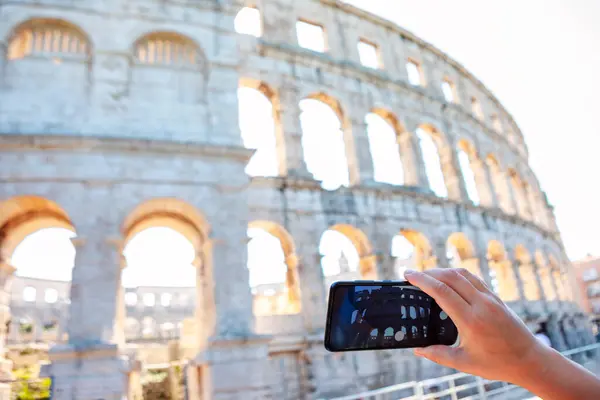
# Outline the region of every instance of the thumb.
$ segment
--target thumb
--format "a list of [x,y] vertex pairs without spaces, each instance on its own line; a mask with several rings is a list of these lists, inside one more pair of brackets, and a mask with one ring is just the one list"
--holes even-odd
[[415,355],[426,358],[438,364],[455,369],[460,369],[459,365],[462,363],[464,355],[462,349],[443,345],[435,345],[418,349],[417,347],[414,351]]

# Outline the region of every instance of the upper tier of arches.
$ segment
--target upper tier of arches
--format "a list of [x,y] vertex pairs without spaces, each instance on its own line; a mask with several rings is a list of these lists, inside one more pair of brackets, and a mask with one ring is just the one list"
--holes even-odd
[[[254,98],[270,105],[269,115],[264,118],[265,131],[270,138],[271,150],[262,152],[242,126],[242,138],[247,148],[255,149],[271,162],[268,173],[246,171],[252,176],[285,176],[299,164],[289,161],[291,152],[303,152],[303,162],[314,179],[321,181],[326,188],[355,185],[366,178],[390,184],[428,187],[438,196],[485,206],[495,206],[510,214],[516,214],[547,229],[553,229],[552,216],[535,176],[523,161],[510,155],[503,149],[492,153],[495,144],[453,128],[448,132],[447,124],[428,117],[420,121],[407,121],[384,104],[377,104],[358,116],[346,97],[339,100],[335,89],[309,92],[297,99],[290,111],[289,94],[253,76],[243,78],[240,90],[251,88],[263,95]],[[157,110],[148,100],[153,93],[167,99],[188,116],[204,121],[209,119],[205,93],[210,67],[209,53],[204,50],[200,38],[170,29],[144,31],[129,44],[132,73],[128,94],[138,100],[128,108],[145,113],[156,127],[170,133],[169,112]],[[51,69],[69,69],[63,74],[54,75],[54,80],[68,79],[71,85],[79,77],[87,75],[79,70],[94,63],[96,40],[77,24],[57,18],[37,18],[21,21],[7,30],[4,59],[9,64],[4,73],[13,74],[13,64],[35,59],[51,62]],[[495,109],[488,113],[479,94],[466,93],[471,101],[463,101],[459,82],[444,76],[440,81],[433,72],[428,73],[422,54],[418,57],[404,43],[400,47],[408,52],[407,59],[409,82],[412,68],[417,68],[418,77],[413,77],[411,85],[415,91],[420,92],[436,83],[445,103],[463,107],[470,103],[473,119],[491,125],[492,130],[506,135],[507,142],[514,150],[516,125],[504,111]],[[267,38],[270,6],[265,3],[263,9],[257,8],[250,14],[260,25],[261,29],[245,31],[237,26],[247,7],[238,12],[234,25],[239,32]],[[331,134],[321,135],[321,127],[310,123],[310,114],[318,107],[330,110],[330,124],[326,126]],[[401,30],[396,30],[402,40],[411,40],[419,46],[418,52],[430,51],[442,58],[443,54]],[[391,49],[361,36],[358,40],[364,48],[375,49],[381,59]],[[366,17],[356,8],[342,6],[344,12],[363,17],[378,26],[386,26],[384,21]],[[152,85],[152,76],[170,69],[162,81],[176,83],[174,87]],[[322,24],[314,23],[313,27],[320,27],[324,35],[338,35]],[[302,17],[303,8],[295,11],[298,20],[311,25],[310,18]],[[80,103],[62,99],[65,108],[78,108]],[[297,133],[302,146],[294,146],[289,136]],[[305,10],[320,6],[333,2],[310,2]],[[359,53],[359,62],[372,69],[382,69],[385,64],[367,66]],[[16,85],[24,79],[24,75],[16,74],[10,85]],[[300,29],[296,27],[296,44],[303,46]],[[240,124],[244,123],[242,102],[238,100]],[[300,119],[301,123],[290,127],[290,116]],[[364,144],[368,145],[371,155],[364,158]],[[332,50],[331,56],[337,55],[332,46],[324,46],[323,51]],[[312,156],[322,148],[327,148],[327,154]],[[380,32],[372,31],[372,35],[381,38]],[[460,70],[459,66],[450,62],[451,67]],[[331,139],[324,145],[323,138]]]
[[[190,67],[208,72],[209,61],[220,61],[211,36],[228,34],[232,31],[262,37],[260,45],[273,50],[277,43],[286,43],[286,51],[306,44],[299,34],[298,22],[321,29],[323,33],[323,52],[327,54],[327,63],[341,63],[362,73],[372,72],[369,80],[405,83],[407,87],[421,94],[425,93],[446,104],[464,111],[474,122],[483,124],[490,134],[497,134],[522,157],[527,157],[527,150],[522,134],[512,118],[490,91],[461,65],[430,44],[390,22],[357,8],[335,0],[312,1],[286,5],[286,11],[283,15],[277,0],[265,2],[244,2],[248,6],[240,9],[238,4],[224,4],[218,12],[228,14],[235,18],[209,23],[205,20],[197,27],[169,19],[162,23],[142,23],[136,25],[136,29],[119,33],[120,41],[108,41],[85,15],[69,14],[68,20],[51,8],[37,13],[35,18],[26,19],[27,12],[18,13],[10,17],[0,32],[0,40],[4,42],[5,59],[15,61],[33,55],[45,55],[55,62],[64,62],[62,53],[83,57],[88,54],[93,68],[96,49],[103,51],[102,59],[106,58],[106,51],[113,51],[123,55],[128,51],[130,60],[137,64],[153,63],[166,67]],[[297,54],[309,59],[320,51],[313,46],[304,46],[312,51]],[[240,26],[240,20],[255,20],[255,26]],[[222,31],[206,35],[208,28],[217,28]],[[259,47],[253,47],[250,52],[258,52]],[[131,14],[129,18],[135,20],[137,15]],[[241,46],[243,57],[245,47]]]

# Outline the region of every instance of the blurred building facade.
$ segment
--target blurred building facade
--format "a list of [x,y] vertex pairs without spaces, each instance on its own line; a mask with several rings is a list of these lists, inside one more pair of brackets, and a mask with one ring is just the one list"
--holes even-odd
[[574,269],[577,277],[577,290],[579,297],[580,304],[583,310],[590,315],[598,333],[598,327],[600,324],[600,257],[588,256],[586,258],[579,260],[573,262]]
[[[0,243],[1,318],[9,325],[8,340],[55,340],[45,373],[53,378],[55,399],[116,399],[137,397],[141,357],[130,345],[183,339],[187,392],[190,399],[322,398],[435,375],[446,372],[406,352],[386,350],[338,356],[322,348],[328,283],[341,279],[401,279],[404,268],[463,267],[483,278],[534,331],[543,325],[557,350],[578,346],[590,340],[586,316],[574,301],[575,276],[564,249],[551,206],[530,166],[524,136],[506,109],[480,81],[442,51],[388,21],[335,0],[198,1],[194,3],[119,0],[71,5],[56,0],[26,1],[0,5]],[[134,235],[156,226],[172,228],[194,245],[196,281],[179,290],[157,287],[122,288],[121,273],[128,266],[122,251]],[[31,233],[52,226],[73,231],[76,254],[72,283],[15,279],[11,257],[18,244]],[[275,238],[283,271],[280,279],[253,283],[255,268],[266,254],[250,251],[250,230]],[[240,89],[252,91],[270,105],[264,116],[239,98]],[[263,172],[250,168],[263,157],[275,167]],[[11,363],[2,361],[2,372],[8,377]],[[339,247],[324,246],[332,237]]]

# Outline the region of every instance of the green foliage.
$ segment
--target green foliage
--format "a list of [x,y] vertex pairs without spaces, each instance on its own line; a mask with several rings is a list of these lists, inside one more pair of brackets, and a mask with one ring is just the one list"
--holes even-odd
[[38,378],[39,367],[29,366],[14,370],[13,373],[15,380],[13,384],[13,396],[18,400],[41,400],[50,398],[50,390],[51,380],[48,378]]
[[24,334],[31,334],[33,331],[33,324],[29,323],[21,323],[19,327],[20,332]]
[[168,374],[165,370],[148,370],[142,377],[143,398],[146,400],[171,400],[170,392]]

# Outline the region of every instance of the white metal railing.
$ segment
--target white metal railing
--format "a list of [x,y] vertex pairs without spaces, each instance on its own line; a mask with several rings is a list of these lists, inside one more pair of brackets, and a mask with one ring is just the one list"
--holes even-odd
[[[450,397],[451,400],[480,400],[511,399],[518,400],[536,398],[521,387],[503,382],[491,381],[475,376],[462,373],[455,374],[419,381],[412,381],[355,394],[328,399],[334,400],[432,400]],[[600,342],[562,352],[564,356],[580,364],[596,374],[600,374]]]

